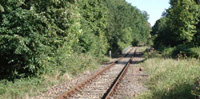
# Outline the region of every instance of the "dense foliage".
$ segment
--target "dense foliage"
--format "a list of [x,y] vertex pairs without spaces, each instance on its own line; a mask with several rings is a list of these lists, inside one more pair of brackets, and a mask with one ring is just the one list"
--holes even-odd
[[[154,26],[152,28],[152,32],[154,43],[154,47],[162,52],[171,52],[169,56],[177,57],[181,56],[188,57],[192,57],[199,58],[200,54],[200,53],[198,53],[200,50],[199,45],[200,47],[200,4],[198,0],[170,0],[171,7],[164,13],[162,18],[158,20]],[[169,51],[165,50],[169,49]]]
[[1,50],[0,55],[0,60],[2,63],[0,66],[0,73],[5,74],[0,77],[5,76],[13,78],[16,78],[16,76],[23,77],[28,75],[37,73],[43,70],[46,66],[50,65],[49,62],[57,62],[57,58],[52,58],[57,55],[60,49],[65,50],[65,53],[70,53],[72,49],[71,46],[78,40],[77,35],[80,35],[78,22],[77,16],[78,17],[77,11],[75,11],[76,7],[68,2],[64,0],[58,1],[51,0],[47,2],[45,1],[36,1],[14,0],[10,1],[4,0],[0,0],[1,8],[2,8],[0,16],[1,20],[0,29],[0,40],[1,38],[0,47]]
[[[0,79],[8,78],[11,79],[25,77],[33,75],[38,75],[42,73],[52,66],[56,67],[69,65],[65,61],[69,59],[74,53],[90,55],[99,58],[103,57],[107,52],[110,49],[114,50],[118,49],[122,49],[131,44],[139,42],[144,44],[148,42],[150,27],[147,21],[149,15],[145,12],[142,12],[136,8],[132,6],[123,0],[51,0],[46,1],[42,0],[0,0],[0,5],[0,73],[5,75],[0,75]],[[71,70],[70,67],[66,69]]]
[[154,38],[155,46],[157,48],[162,46],[169,47],[173,47],[181,44],[195,46],[200,46],[200,37],[199,39],[200,33],[199,31],[200,27],[200,8],[199,1],[191,0],[170,0],[171,7],[168,9],[167,10],[164,17],[157,21],[152,30],[153,30],[152,33],[154,35],[155,39]]
[[[160,51],[164,57],[174,57],[180,59],[191,57],[192,58],[200,59],[200,8],[200,4],[199,0],[170,0],[171,7],[167,10],[163,17],[157,21],[155,25],[152,28],[152,32],[154,43],[154,47]],[[162,91],[154,92],[152,92],[156,94],[156,98],[161,92],[161,96],[167,97],[175,97],[179,98],[179,93],[184,93],[184,97],[180,97],[181,99],[184,98],[195,97],[188,91],[191,91],[191,87],[190,85],[186,91],[187,86],[185,86],[180,89],[184,91],[182,92],[178,92],[178,95],[175,89],[172,95],[170,92],[168,96],[167,96],[166,92],[162,96]],[[197,82],[196,87],[196,88],[193,93],[197,98],[199,95],[199,85]],[[192,72],[196,70],[196,69],[191,69]],[[171,76],[174,80],[174,76],[175,75]],[[198,80],[196,76],[195,78],[193,79]],[[169,68],[173,67],[175,66],[169,66],[171,67]],[[177,78],[176,79],[176,80],[180,78],[181,77]],[[192,81],[191,85],[194,83]],[[175,69],[176,71],[177,73],[177,69]],[[157,90],[156,88],[153,90]],[[185,94],[186,92],[188,95]],[[188,66],[190,65],[185,65]],[[184,70],[186,69],[185,67]],[[199,73],[199,68],[198,70]],[[170,91],[171,92],[174,90]],[[178,96],[175,95],[177,94]]]
[[150,31],[150,27],[146,20],[148,19],[148,15],[146,12],[142,12],[136,8],[132,6],[130,5],[132,4],[128,4],[123,0],[106,0],[106,2],[108,9],[109,13],[108,14],[108,22],[107,35],[106,33],[111,48],[115,50],[119,48],[119,49],[124,48],[129,45],[132,44],[139,43],[137,42],[143,43],[147,43],[148,38],[150,37],[149,33]]

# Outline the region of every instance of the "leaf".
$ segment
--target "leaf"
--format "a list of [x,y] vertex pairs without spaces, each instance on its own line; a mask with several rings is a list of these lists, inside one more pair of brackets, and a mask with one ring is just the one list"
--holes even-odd
[[5,11],[3,6],[1,4],[0,6],[0,12],[4,12]]

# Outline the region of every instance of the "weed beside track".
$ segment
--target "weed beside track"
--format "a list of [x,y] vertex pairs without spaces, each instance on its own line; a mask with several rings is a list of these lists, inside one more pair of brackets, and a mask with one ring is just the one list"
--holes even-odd
[[169,59],[163,58],[151,58],[153,59],[149,59],[142,64],[140,65],[144,65],[147,71],[149,76],[147,85],[150,89],[151,90],[137,98],[142,99],[195,99],[194,90],[195,92],[194,85],[197,79],[200,75],[200,61],[196,59],[182,59],[178,60],[167,58]]

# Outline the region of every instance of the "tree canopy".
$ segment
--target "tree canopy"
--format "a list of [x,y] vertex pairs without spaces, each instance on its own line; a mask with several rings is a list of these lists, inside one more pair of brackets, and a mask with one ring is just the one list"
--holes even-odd
[[156,35],[153,37],[155,37],[154,44],[155,42],[155,47],[159,47],[160,45],[167,46],[171,47],[183,44],[187,45],[196,46],[200,46],[199,40],[200,41],[199,36],[200,38],[200,31],[199,33],[200,25],[199,27],[200,21],[200,8],[199,1],[193,0],[170,0],[171,7],[168,10],[167,8],[166,14],[163,18],[159,19],[153,27],[152,35]]
[[146,12],[143,12],[129,4],[124,0],[54,0],[46,0],[48,1],[40,0],[1,0],[0,3],[0,61],[2,62],[0,65],[0,73],[6,75],[1,75],[0,79],[6,78],[10,78],[10,79],[42,74],[48,66],[63,66],[65,65],[63,61],[75,53],[90,54],[98,58],[104,56],[110,49],[115,50],[120,50],[136,42],[145,43],[149,40],[150,34],[150,29],[148,21],[147,23],[148,15]]

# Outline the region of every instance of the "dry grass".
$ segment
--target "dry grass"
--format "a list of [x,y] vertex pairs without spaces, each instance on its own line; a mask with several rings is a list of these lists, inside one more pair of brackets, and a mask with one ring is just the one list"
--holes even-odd
[[140,65],[144,65],[146,69],[148,72],[149,76],[147,84],[150,90],[137,98],[142,99],[194,99],[195,97],[195,95],[191,93],[194,89],[194,84],[198,77],[200,77],[200,61],[196,59],[184,59],[176,60],[168,58],[169,59],[161,58],[153,58],[149,59],[142,64]]

